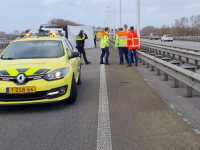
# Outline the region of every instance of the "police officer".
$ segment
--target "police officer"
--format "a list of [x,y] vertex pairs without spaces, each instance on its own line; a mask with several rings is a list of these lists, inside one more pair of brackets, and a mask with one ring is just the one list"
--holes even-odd
[[84,48],[85,40],[86,39],[88,39],[87,33],[86,35],[85,33],[82,29],[80,32],[76,37],[76,41],[78,52],[79,50],[80,55],[83,54],[83,57],[86,65],[92,63],[88,61],[86,57],[86,53]]

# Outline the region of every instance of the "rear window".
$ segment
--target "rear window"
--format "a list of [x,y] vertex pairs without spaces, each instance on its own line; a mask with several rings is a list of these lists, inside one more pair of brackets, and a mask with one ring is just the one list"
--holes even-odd
[[166,37],[173,37],[170,35],[166,35]]
[[155,33],[151,35],[156,36],[159,35]]

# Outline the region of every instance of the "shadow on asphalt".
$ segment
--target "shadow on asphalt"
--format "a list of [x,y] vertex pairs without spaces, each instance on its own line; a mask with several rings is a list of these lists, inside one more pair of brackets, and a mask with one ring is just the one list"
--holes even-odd
[[[64,102],[63,101],[54,103],[38,104],[21,105],[5,106],[0,106],[0,116],[3,115],[21,114],[32,113],[43,113],[50,112],[61,111],[65,109],[74,108],[72,107],[76,106],[82,102],[80,99],[82,98],[80,97],[79,96],[85,92],[83,88],[79,87],[78,86],[78,91],[81,93],[78,93],[78,96],[76,102],[73,104],[68,104]],[[79,91],[80,90],[82,91]]]
[[76,103],[74,104],[68,104],[61,102],[58,103],[44,104],[25,105],[8,106],[1,106],[0,109],[0,115],[3,115],[8,114],[6,115],[14,114],[18,114],[35,113],[45,113],[50,111],[51,112],[66,109],[72,107],[74,106],[72,105],[76,105]]

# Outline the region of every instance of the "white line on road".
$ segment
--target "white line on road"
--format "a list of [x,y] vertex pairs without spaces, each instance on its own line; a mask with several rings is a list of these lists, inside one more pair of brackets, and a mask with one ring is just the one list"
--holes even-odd
[[175,107],[175,106],[171,104],[170,103],[170,106],[174,111]]
[[97,150],[112,150],[111,134],[110,129],[109,109],[108,103],[107,86],[106,78],[105,65],[101,65],[100,68],[100,82],[99,99],[99,104],[98,121],[98,125],[97,142]]
[[187,103],[188,103],[185,99],[180,96],[177,96],[186,102]]

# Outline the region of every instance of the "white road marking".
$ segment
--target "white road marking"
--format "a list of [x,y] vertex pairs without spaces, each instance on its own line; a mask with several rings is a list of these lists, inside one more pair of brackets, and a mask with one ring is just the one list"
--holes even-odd
[[182,118],[186,123],[190,125],[191,124],[186,118]]
[[200,131],[196,129],[193,129],[195,133],[200,134]]
[[187,103],[188,103],[185,99],[180,96],[177,96],[186,102]]
[[99,104],[98,121],[98,125],[97,142],[97,150],[112,150],[112,144],[111,137],[110,126],[109,111],[108,100],[107,89],[106,74],[105,69],[105,65],[101,65],[100,68],[100,82],[99,99]]
[[170,105],[170,106],[174,111],[175,107],[171,104]]
[[182,114],[180,113],[176,113],[180,116],[182,116]]

